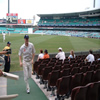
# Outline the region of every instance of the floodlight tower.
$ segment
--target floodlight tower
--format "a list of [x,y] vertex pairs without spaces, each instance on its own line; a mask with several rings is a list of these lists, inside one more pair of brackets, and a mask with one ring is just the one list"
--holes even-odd
[[8,13],[10,13],[10,0],[8,0]]
[[93,0],[93,8],[95,8],[95,0]]

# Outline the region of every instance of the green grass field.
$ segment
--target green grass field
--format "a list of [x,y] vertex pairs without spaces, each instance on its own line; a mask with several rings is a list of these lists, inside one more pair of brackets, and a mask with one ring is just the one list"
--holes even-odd
[[[32,42],[34,45],[36,50],[36,54],[38,54],[40,49],[47,49],[49,53],[56,53],[58,52],[57,48],[58,50],[58,47],[62,47],[63,49],[63,51],[68,52],[73,49],[75,52],[78,51],[88,51],[89,49],[96,50],[100,49],[100,39],[83,38],[77,37],[70,37],[64,36],[48,35],[31,35],[30,33],[29,38],[30,36],[29,41]],[[6,42],[3,42],[2,36],[0,33],[0,51],[2,51],[2,50],[6,45],[7,41],[10,41],[11,43],[12,52],[11,57],[11,67],[10,71],[18,71],[23,69],[19,66],[19,62],[18,53],[20,47],[24,42],[24,34],[12,34],[9,36],[10,35],[6,35]]]

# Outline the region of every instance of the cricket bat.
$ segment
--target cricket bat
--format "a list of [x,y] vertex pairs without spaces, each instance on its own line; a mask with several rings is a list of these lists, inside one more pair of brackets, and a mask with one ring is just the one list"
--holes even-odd
[[12,79],[17,80],[19,79],[19,76],[18,75],[10,74],[12,73],[3,72],[3,75],[1,76]]
[[0,96],[0,100],[11,100],[19,96],[17,95],[19,94],[14,94],[10,95],[4,95]]

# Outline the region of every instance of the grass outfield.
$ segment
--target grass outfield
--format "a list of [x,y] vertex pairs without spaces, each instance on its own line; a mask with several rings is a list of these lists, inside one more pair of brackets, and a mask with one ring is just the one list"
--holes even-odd
[[[36,51],[36,54],[38,54],[40,49],[47,49],[49,53],[56,53],[58,52],[57,48],[60,47],[64,48],[63,49],[63,51],[68,52],[73,49],[75,51],[88,51],[89,49],[96,50],[100,49],[100,39],[83,38],[77,37],[70,37],[64,36],[48,35],[29,35],[30,39],[29,37],[29,41],[33,43],[35,47]],[[12,34],[9,36],[10,35],[6,35],[6,42],[1,42],[3,41],[2,36],[0,33],[0,51],[2,51],[2,50],[6,45],[7,41],[10,41],[11,43],[12,52],[11,57],[11,67],[10,71],[18,71],[23,69],[20,67],[19,66],[18,52],[20,47],[24,42],[24,34]]]

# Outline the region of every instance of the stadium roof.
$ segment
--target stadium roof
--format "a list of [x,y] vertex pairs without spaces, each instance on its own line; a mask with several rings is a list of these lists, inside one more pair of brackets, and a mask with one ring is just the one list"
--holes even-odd
[[40,17],[65,17],[63,16],[68,17],[73,17],[71,16],[79,17],[79,15],[85,15],[92,14],[90,15],[97,13],[98,13],[100,17],[100,8],[97,9],[87,10],[80,12],[76,12],[66,13],[52,14],[36,14]]

